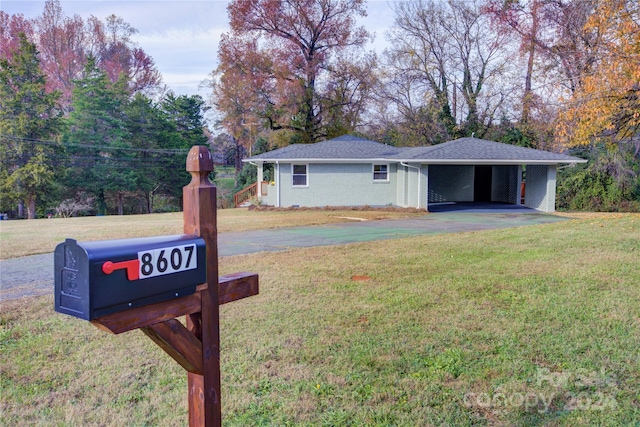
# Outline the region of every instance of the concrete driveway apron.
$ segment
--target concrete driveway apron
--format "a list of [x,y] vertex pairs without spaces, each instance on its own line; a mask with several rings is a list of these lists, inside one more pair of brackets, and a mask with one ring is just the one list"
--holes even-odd
[[[400,238],[413,236],[506,228],[563,221],[567,218],[539,213],[531,210],[506,211],[464,210],[465,211],[442,212],[409,219],[350,222],[311,226],[259,230],[242,232],[220,233],[218,237],[218,245],[219,257],[270,251],[281,251],[306,247],[335,245]],[[0,301],[44,294],[53,293],[53,253],[0,261]]]

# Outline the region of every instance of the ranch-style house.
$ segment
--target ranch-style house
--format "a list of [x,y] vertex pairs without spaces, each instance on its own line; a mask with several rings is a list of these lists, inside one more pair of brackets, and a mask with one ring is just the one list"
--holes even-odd
[[[558,166],[587,162],[573,156],[517,146],[472,137],[462,138],[437,145],[422,147],[396,147],[349,135],[310,144],[295,144],[242,160],[256,165],[258,173],[256,195],[262,204],[278,207],[379,206],[410,207],[427,210],[430,204],[449,202],[488,202],[521,205],[544,212],[555,211],[556,175]],[[273,164],[273,182],[263,182],[264,164]]]

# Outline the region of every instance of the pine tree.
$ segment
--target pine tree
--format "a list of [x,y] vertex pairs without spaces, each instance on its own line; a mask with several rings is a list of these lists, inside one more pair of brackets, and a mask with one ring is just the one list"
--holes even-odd
[[107,197],[116,198],[117,214],[124,214],[123,203],[125,193],[136,190],[137,184],[135,171],[130,168],[130,161],[132,156],[126,130],[124,111],[127,104],[126,76],[122,76],[116,83],[112,84],[105,72],[97,67],[95,58],[89,56],[82,79],[76,80],[72,98],[72,111],[68,117],[69,131],[65,136],[66,142],[70,144],[71,164],[68,186],[79,191],[87,191],[94,194],[98,201],[98,213],[103,214],[107,212]]
[[47,93],[45,76],[41,70],[36,46],[28,41],[24,33],[19,35],[19,48],[7,58],[0,58],[0,189],[4,209],[9,203],[24,202],[27,206],[29,219],[36,218],[36,201],[50,191],[55,185],[55,177],[61,173],[58,160],[62,151],[58,145],[51,142],[59,133],[62,128],[61,112],[58,106],[60,94],[56,92]]
[[[161,103],[161,108],[171,124],[174,133],[164,139],[162,149],[188,150],[195,145],[206,145],[209,139],[205,133],[205,121],[202,114],[206,110],[204,100],[198,95],[189,96],[181,95],[176,97],[173,93],[169,93]],[[169,159],[168,167],[164,171],[163,181],[166,185],[167,195],[180,199],[182,195],[182,187],[188,183],[190,178],[189,174],[185,172],[184,156],[174,156]],[[212,173],[209,178],[214,179],[216,174]]]
[[[190,176],[185,170],[184,161],[187,151],[164,151],[173,150],[180,146],[180,136],[174,123],[170,121],[169,116],[162,110],[160,106],[147,97],[137,93],[126,109],[127,121],[127,127],[130,137],[131,145],[140,151],[136,152],[135,170],[137,175],[138,189],[144,198],[147,212],[152,213],[154,209],[154,197],[159,194],[172,195],[177,192],[181,192],[182,187],[189,182]],[[177,181],[177,185],[172,186],[172,177]]]

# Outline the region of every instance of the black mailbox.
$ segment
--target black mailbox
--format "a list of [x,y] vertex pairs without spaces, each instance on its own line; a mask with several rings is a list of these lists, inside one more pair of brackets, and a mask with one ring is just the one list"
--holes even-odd
[[194,293],[197,285],[206,282],[206,247],[204,239],[190,235],[178,235],[146,238],[88,242],[79,243],[72,239],[68,239],[56,247],[54,255],[55,299],[55,311],[88,320],[125,310],[188,295]]

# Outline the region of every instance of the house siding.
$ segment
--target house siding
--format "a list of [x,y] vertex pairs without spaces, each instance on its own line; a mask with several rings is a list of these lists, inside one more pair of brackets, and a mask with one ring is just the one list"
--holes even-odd
[[[384,182],[374,181],[372,163],[342,164],[325,164],[311,163],[307,164],[307,186],[293,187],[292,182],[292,163],[277,163],[274,168],[274,185],[268,185],[266,193],[261,194],[261,202],[266,205],[286,207],[295,206],[320,207],[331,206],[387,206],[412,207],[426,209],[429,203],[452,201],[461,202],[474,200],[474,165],[432,165],[415,163],[405,164],[388,163],[389,180]],[[552,165],[527,165],[526,199],[524,203],[527,207],[546,212],[553,212],[555,208],[556,167]],[[491,201],[519,204],[522,167],[513,165],[505,166],[499,165],[492,168]]]
[[[292,186],[292,176],[291,163],[279,163],[276,186],[280,184],[280,201],[279,206],[285,207],[296,206],[315,207],[334,206],[383,206],[392,204],[396,199],[397,177],[397,167],[394,163],[388,165],[388,181],[374,181],[372,163],[344,164],[331,164],[309,163],[307,171],[307,187]],[[269,187],[268,197],[263,198],[263,203],[278,206],[275,188]],[[384,162],[375,162],[375,164],[388,164]]]
[[410,207],[426,209],[427,203],[428,165],[414,164],[398,165],[398,174],[396,190],[397,198],[396,205],[402,207]]
[[536,165],[526,165],[526,181],[525,204],[527,207],[546,212],[555,212],[556,175],[556,167],[553,165],[546,166]]
[[[265,204],[277,206],[394,206],[426,208],[428,203],[488,201],[521,204],[520,196],[523,166],[530,162],[528,169],[526,206],[551,213],[555,208],[556,165],[563,163],[583,163],[587,161],[570,156],[474,138],[462,138],[433,146],[421,147],[395,147],[349,135],[344,136],[312,144],[294,144],[244,160],[256,164],[261,169],[264,163],[275,164],[274,184],[260,189],[260,200]],[[291,163],[308,165],[308,185],[292,186]],[[372,164],[388,164],[389,181],[374,181]],[[258,181],[265,175],[259,170]],[[299,177],[299,183],[305,182]]]
[[[274,182],[274,185],[269,184],[267,188],[267,192],[262,194],[260,198],[262,204],[264,205],[273,206],[277,206],[276,191],[275,181]],[[275,180],[275,175],[276,170],[274,168],[274,180]]]
[[396,196],[395,203],[398,206],[403,207],[407,207],[408,197],[408,190],[407,192],[408,180],[409,178],[405,167],[398,165],[397,168],[397,175],[395,192]]

